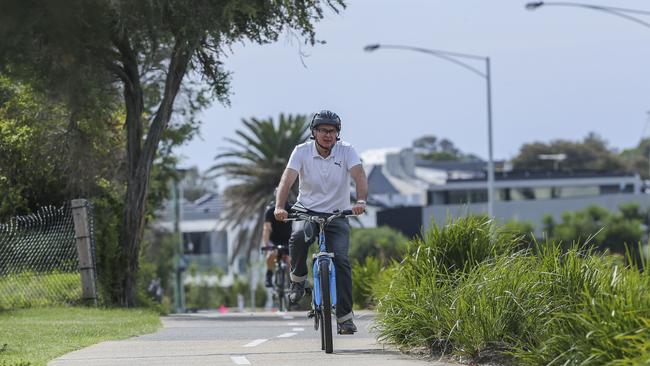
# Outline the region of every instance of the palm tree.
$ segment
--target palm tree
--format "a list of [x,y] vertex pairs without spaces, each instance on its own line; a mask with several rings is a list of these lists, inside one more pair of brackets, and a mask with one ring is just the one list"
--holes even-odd
[[309,133],[307,119],[305,115],[287,116],[280,114],[279,123],[275,124],[272,118],[264,120],[251,119],[242,121],[246,129],[236,131],[238,139],[225,139],[233,145],[215,157],[216,164],[209,170],[219,176],[228,178],[233,183],[224,190],[225,211],[230,225],[239,227],[240,231],[236,239],[235,248],[230,258],[231,263],[239,252],[245,251],[247,260],[260,241],[265,209],[273,199],[273,193],[279,182],[291,153],[295,146],[307,140]]

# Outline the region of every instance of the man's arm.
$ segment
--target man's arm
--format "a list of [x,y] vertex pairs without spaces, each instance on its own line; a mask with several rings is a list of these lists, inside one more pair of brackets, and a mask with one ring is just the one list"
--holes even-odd
[[267,245],[268,244],[270,240],[270,236],[272,229],[272,227],[271,222],[265,221],[263,226],[261,247],[262,246],[263,247]]
[[361,164],[353,166],[350,170],[350,174],[355,184],[357,201],[352,208],[353,213],[357,215],[363,213],[365,210],[368,191],[368,184],[366,175],[364,170]]
[[274,214],[277,220],[282,221],[286,220],[288,216],[285,206],[290,188],[294,183],[298,176],[298,172],[290,168],[286,168],[283,173],[276,195],[276,202]]

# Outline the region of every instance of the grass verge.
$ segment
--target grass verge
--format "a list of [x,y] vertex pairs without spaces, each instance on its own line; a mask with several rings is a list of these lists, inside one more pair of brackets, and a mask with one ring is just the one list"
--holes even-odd
[[0,366],[35,366],[46,365],[48,361],[67,353],[102,341],[120,339],[153,332],[161,326],[158,313],[150,310],[140,309],[112,309],[77,307],[49,307],[47,308],[33,308],[0,312]]
[[28,271],[20,273],[0,276],[0,311],[21,308],[53,306],[63,304],[71,304],[78,303],[81,296],[81,282],[79,272],[69,273],[63,272],[39,273]]

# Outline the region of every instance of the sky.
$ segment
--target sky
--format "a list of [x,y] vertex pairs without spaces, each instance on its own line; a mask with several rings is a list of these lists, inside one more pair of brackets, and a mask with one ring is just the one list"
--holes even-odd
[[[427,135],[450,139],[460,150],[487,159],[488,144],[485,79],[454,64],[431,55],[405,50],[381,49],[371,53],[363,51],[364,46],[375,43],[401,45],[487,56],[491,58],[494,160],[509,159],[517,155],[521,145],[535,141],[548,142],[555,139],[581,140],[590,132],[597,133],[619,150],[636,146],[642,137],[650,137],[647,112],[650,108],[650,28],[606,13],[575,7],[547,6],[534,11],[524,10],[525,0],[347,0],[347,7],[339,14],[329,11],[316,28],[317,38],[327,43],[311,47],[288,35],[269,45],[235,44],[224,61],[224,67],[232,73],[230,107],[216,102],[202,113],[200,135],[177,150],[183,167],[197,166],[202,172],[214,164],[214,156],[230,145],[224,138],[235,138],[235,130],[243,128],[242,119],[278,118],[280,114],[310,114],[322,109],[331,109],[342,118],[341,138],[351,143],[359,153],[372,149],[410,146],[416,138]],[[580,3],[650,10],[650,2],[646,0],[580,2]],[[473,66],[482,70],[485,64],[478,60]],[[650,16],[638,17],[650,22]]]

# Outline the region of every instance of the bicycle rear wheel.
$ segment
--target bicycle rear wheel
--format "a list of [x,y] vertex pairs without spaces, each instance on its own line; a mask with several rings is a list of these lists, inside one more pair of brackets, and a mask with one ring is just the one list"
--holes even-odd
[[332,333],[331,312],[332,308],[331,304],[330,287],[329,261],[324,260],[319,263],[320,280],[322,301],[321,310],[322,314],[321,321],[321,337],[323,348],[326,353],[333,353],[333,347]]

